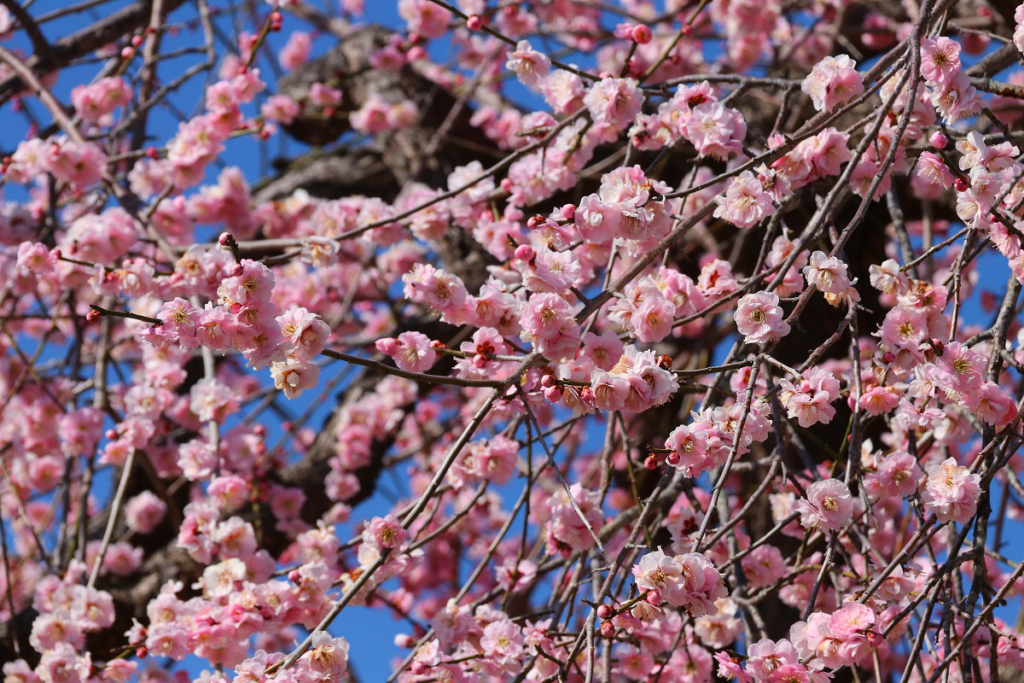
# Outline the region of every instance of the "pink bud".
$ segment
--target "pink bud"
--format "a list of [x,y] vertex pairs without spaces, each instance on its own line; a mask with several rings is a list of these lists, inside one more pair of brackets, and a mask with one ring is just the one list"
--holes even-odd
[[469,17],[466,22],[467,28],[471,31],[479,31],[483,26],[483,20],[479,16],[474,14]]
[[873,630],[869,630],[865,632],[865,637],[868,642],[870,646],[876,649],[880,647],[884,642],[883,637],[877,632]]
[[562,397],[562,388],[559,386],[554,386],[543,389],[543,393],[546,400],[552,403],[557,403]]
[[645,468],[649,470],[653,470],[657,468],[658,464],[656,457],[653,454],[646,457],[644,463]]
[[218,241],[220,245],[227,247],[231,245],[235,241],[232,235],[228,232],[224,232],[220,234]]
[[944,149],[948,144],[948,138],[940,131],[934,131],[929,138],[929,142],[931,146],[937,149]]
[[128,59],[133,53],[133,49],[127,46],[122,49],[120,54],[123,59]]
[[399,345],[396,339],[389,337],[383,338],[377,341],[375,345],[378,351],[388,356],[393,356],[399,352]]
[[108,429],[105,433],[105,438],[109,440],[115,440],[118,435],[115,429]]
[[666,460],[669,465],[676,466],[678,465],[681,459],[680,455],[676,452],[672,452],[667,455]]
[[650,592],[646,597],[646,601],[653,606],[657,606],[662,603],[662,599],[659,592],[655,590]]
[[486,366],[487,360],[486,356],[479,354],[475,354],[472,359],[473,366],[479,369],[482,369]]
[[615,633],[615,628],[613,624],[609,621],[605,621],[600,628],[600,632],[603,638],[612,638]]
[[576,206],[572,204],[565,204],[561,209],[561,213],[563,217],[567,220],[573,220],[576,210]]
[[541,380],[541,386],[544,388],[549,388],[557,385],[556,379],[551,375],[544,375]]
[[136,35],[131,38],[131,42],[132,46],[137,47],[142,44],[143,39],[141,35]]
[[959,192],[963,192],[967,191],[971,187],[967,179],[963,177],[957,177],[954,182],[955,189]]
[[611,607],[605,604],[603,604],[598,607],[597,612],[597,616],[603,620],[609,619],[613,616],[614,612]]
[[419,61],[427,58],[427,54],[426,50],[423,47],[419,46],[415,46],[409,50],[407,54],[409,61]]
[[532,247],[526,244],[520,244],[515,251],[515,258],[524,261],[530,261],[535,257],[535,253]]
[[98,321],[101,317],[101,313],[93,308],[87,313],[86,318],[87,323],[94,323]]
[[653,36],[651,29],[647,26],[642,24],[634,27],[632,31],[632,37],[635,42],[639,44],[646,44],[650,42]]
[[236,263],[231,267],[230,273],[232,277],[237,277],[241,276],[244,272],[244,267],[240,263]]
[[514,186],[512,180],[508,178],[504,178],[500,183],[500,187],[506,192],[511,192]]
[[297,570],[293,570],[288,573],[288,579],[293,583],[298,583],[301,578],[301,574]]

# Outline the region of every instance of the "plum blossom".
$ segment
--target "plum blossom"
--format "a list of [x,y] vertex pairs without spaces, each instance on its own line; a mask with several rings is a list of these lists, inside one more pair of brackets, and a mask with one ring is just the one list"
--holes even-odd
[[515,50],[510,53],[505,66],[516,74],[517,78],[526,86],[536,86],[539,80],[543,79],[548,75],[551,64],[549,59],[543,54],[533,49],[528,41],[520,40],[516,46]]
[[943,522],[956,522],[964,525],[972,518],[977,510],[978,499],[981,493],[980,476],[959,465],[953,458],[948,458],[940,464],[935,464],[928,468],[929,476],[921,492],[921,498],[927,509],[933,513]]
[[798,501],[796,508],[801,515],[801,524],[808,529],[820,529],[824,531],[838,531],[853,515],[855,502],[849,489],[842,481],[835,479],[826,479],[807,486],[807,498]]
[[856,70],[856,62],[846,54],[833,57],[827,57],[817,64],[801,85],[802,90],[810,96],[816,110],[830,112],[864,92],[862,77]]
[[764,344],[774,342],[790,333],[790,326],[784,319],[778,296],[770,292],[758,292],[758,293],[746,295],[740,299],[734,316],[736,321],[738,331],[744,336],[747,343]]

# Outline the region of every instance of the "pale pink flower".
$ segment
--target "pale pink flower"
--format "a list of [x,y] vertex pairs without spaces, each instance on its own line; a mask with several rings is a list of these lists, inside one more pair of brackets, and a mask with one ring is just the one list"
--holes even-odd
[[817,482],[807,487],[807,499],[802,499],[797,502],[796,509],[801,515],[801,524],[808,529],[820,528],[824,531],[837,531],[852,518],[854,507],[854,500],[848,487],[842,481],[833,478]]
[[940,464],[929,467],[929,477],[921,493],[921,498],[928,510],[936,515],[943,522],[956,522],[964,525],[974,516],[981,491],[979,475],[958,464],[953,458],[948,458]]
[[830,56],[818,62],[802,84],[802,90],[810,96],[816,110],[830,112],[849,101],[864,91],[862,76],[856,71],[856,62],[847,55],[843,54],[834,57]]
[[300,661],[317,679],[334,681],[341,679],[345,676],[348,667],[349,649],[349,644],[344,637],[334,637],[324,631],[318,631],[313,637],[310,649],[302,657]]
[[743,335],[747,343],[762,344],[771,343],[789,334],[790,326],[785,322],[783,311],[779,305],[779,299],[776,294],[769,292],[759,292],[752,294],[746,295],[740,299],[734,317],[739,333]]
[[1007,425],[1015,419],[1017,415],[1016,405],[1013,399],[994,382],[986,381],[979,389],[968,396],[968,401],[972,411],[985,423],[1001,428]]
[[72,90],[71,98],[77,112],[83,119],[92,123],[99,123],[108,114],[129,102],[132,96],[132,91],[123,77],[106,77],[90,84],[77,86]]
[[274,380],[275,388],[282,390],[287,398],[294,399],[301,395],[303,390],[314,388],[318,382],[320,367],[312,363],[290,359],[283,362],[272,362],[271,367],[271,374]]
[[146,534],[151,532],[162,522],[167,510],[167,505],[151,491],[144,491],[127,501],[124,508],[126,525],[135,532]]
[[515,73],[520,82],[528,86],[536,86],[539,80],[548,76],[551,64],[549,59],[543,54],[533,49],[528,41],[522,40],[517,43],[515,50],[510,53],[505,66]]
[[679,461],[673,465],[684,473],[692,477],[697,476],[712,464],[707,456],[707,446],[706,433],[686,425],[680,425],[673,430],[665,441],[665,447],[670,449],[679,456]]
[[732,154],[738,154],[742,149],[742,143],[746,135],[747,127],[742,115],[736,110],[724,107],[723,104],[707,102],[696,107],[689,116],[684,117],[682,131],[687,140],[693,144],[700,156],[709,156],[724,160]]
[[363,535],[363,541],[374,545],[378,549],[402,547],[408,537],[408,533],[394,514],[390,514],[385,517],[375,517],[367,523]]
[[941,86],[949,82],[952,78],[961,68],[960,55],[961,49],[959,43],[945,36],[938,36],[933,38],[925,38],[921,43],[921,60],[920,69],[921,73],[931,86]]
[[534,294],[523,306],[521,314],[521,324],[524,333],[536,347],[538,351],[550,360],[558,360],[566,356],[572,356],[580,341],[580,329],[575,320],[573,308],[563,299],[555,294]]
[[838,296],[844,295],[851,283],[847,273],[847,265],[836,257],[831,257],[820,251],[816,251],[811,254],[808,266],[804,267],[803,272],[809,285],[816,287],[821,292]]
[[715,218],[723,218],[739,228],[751,228],[776,212],[771,195],[764,191],[761,180],[748,170],[732,180],[725,194],[715,198],[718,205],[714,213]]
[[427,38],[437,38],[445,34],[448,29],[449,22],[454,18],[450,11],[428,0],[399,0],[398,7],[399,14],[407,23],[409,31],[423,36]]
[[632,122],[640,110],[643,97],[636,81],[628,78],[605,78],[592,85],[584,97],[584,102],[595,124],[612,131],[616,134]]
[[887,497],[901,497],[909,495],[916,491],[919,480],[923,474],[915,458],[907,452],[895,452],[881,459],[875,471],[864,475],[864,485],[869,494],[875,499]]
[[774,672],[785,665],[796,664],[800,661],[797,650],[789,640],[785,639],[775,641],[763,638],[749,646],[746,669],[749,675],[759,683],[766,683]]
[[302,31],[296,31],[291,33],[286,44],[281,50],[279,54],[279,59],[282,66],[289,71],[296,69],[307,61],[312,48],[312,39],[309,33]]
[[918,162],[916,170],[917,176],[932,185],[938,186],[945,190],[953,186],[954,178],[952,172],[949,170],[944,161],[940,156],[931,152],[926,151],[921,153]]
[[396,364],[399,368],[410,372],[423,373],[430,369],[436,360],[437,354],[431,345],[431,340],[425,335],[419,332],[411,331],[400,334],[397,338],[387,338],[376,341],[376,347],[378,351],[394,359]]

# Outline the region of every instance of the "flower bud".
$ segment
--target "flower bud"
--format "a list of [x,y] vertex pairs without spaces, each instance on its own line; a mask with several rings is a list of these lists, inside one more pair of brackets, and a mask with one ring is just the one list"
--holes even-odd
[[468,17],[466,24],[467,28],[471,31],[479,31],[483,26],[483,20],[479,16],[474,14]]
[[948,138],[940,131],[934,131],[929,138],[929,142],[931,146],[937,149],[944,149],[948,144]]
[[603,638],[612,638],[615,633],[615,628],[613,624],[609,621],[605,621],[600,628],[600,632]]
[[632,31],[632,37],[635,42],[639,44],[646,44],[650,42],[653,36],[651,29],[647,26],[642,24],[634,27]]
[[535,257],[535,253],[532,247],[526,244],[520,244],[515,251],[515,258],[524,261],[530,261]]
[[603,620],[606,620],[613,616],[614,612],[612,608],[605,604],[603,604],[598,607],[597,612],[597,616]]

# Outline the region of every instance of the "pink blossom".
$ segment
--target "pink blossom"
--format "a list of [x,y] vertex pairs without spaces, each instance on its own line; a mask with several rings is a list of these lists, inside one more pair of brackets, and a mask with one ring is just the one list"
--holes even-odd
[[125,507],[125,518],[127,526],[134,531],[145,534],[152,532],[163,519],[166,513],[167,505],[150,491],[144,491],[126,502]]
[[284,362],[273,362],[271,366],[271,374],[274,380],[275,388],[282,390],[287,398],[294,399],[301,395],[303,390],[314,388],[318,382],[319,374],[319,367],[311,363],[290,359]]
[[797,510],[801,515],[801,524],[808,529],[820,528],[824,531],[837,531],[847,522],[851,519],[854,511],[854,500],[848,487],[841,481],[837,479],[828,479],[814,483],[807,488],[807,498],[797,501]]
[[772,197],[764,191],[761,181],[750,172],[746,171],[733,179],[724,195],[717,198],[719,206],[715,209],[714,216],[718,218],[723,218],[740,228],[749,228],[755,226],[765,218],[774,214],[775,209]]
[[449,22],[453,19],[452,13],[440,6],[428,0],[399,0],[398,11],[401,17],[407,22],[409,30],[428,38],[437,38],[444,34],[447,30]]
[[114,76],[101,79],[88,85],[77,86],[72,90],[71,99],[79,116],[92,123],[98,123],[107,115],[116,109],[128,103],[132,95],[131,89],[123,78]]
[[847,55],[843,54],[835,57],[827,57],[818,63],[802,83],[802,90],[810,96],[816,110],[830,112],[846,103],[864,91],[862,77],[856,70],[856,63]]
[[301,31],[296,31],[291,33],[287,42],[281,50],[279,54],[280,63],[285,69],[292,70],[296,69],[307,61],[312,47],[312,41],[311,37],[308,33]]
[[816,251],[811,254],[808,265],[803,269],[808,285],[816,287],[820,291],[826,294],[841,295],[845,293],[851,284],[847,274],[847,265],[836,257],[831,257],[820,251]]
[[770,292],[759,292],[742,297],[734,315],[738,331],[744,336],[747,343],[764,344],[774,342],[790,333],[790,326],[785,322],[783,312],[779,304],[778,296]]
[[521,322],[524,334],[532,341],[540,353],[551,360],[558,360],[562,357],[572,355],[580,342],[580,330],[575,320],[573,308],[562,298],[554,294],[535,294],[523,305]]
[[933,38],[925,38],[921,43],[921,63],[920,70],[925,79],[933,86],[942,86],[950,81],[954,74],[958,72],[961,66],[959,54],[961,50],[960,45],[955,41],[945,36],[938,36]]
[[533,49],[528,41],[520,40],[516,46],[515,50],[510,53],[505,66],[516,74],[517,78],[526,86],[536,86],[539,80],[544,78],[548,75],[550,68],[550,60],[543,54]]
[[921,498],[928,510],[933,513],[943,522],[956,522],[962,524],[969,522],[977,510],[978,499],[981,493],[979,475],[972,473],[965,467],[959,466],[953,458],[949,458],[939,464],[928,467],[929,476],[921,493]]
[[402,369],[411,372],[423,373],[430,369],[436,359],[437,355],[431,345],[431,340],[420,332],[406,332],[399,335],[397,339],[389,338],[376,341],[377,350],[390,357],[394,358],[397,366]]

